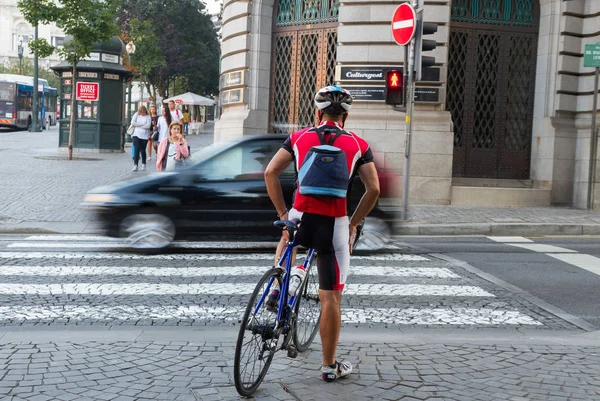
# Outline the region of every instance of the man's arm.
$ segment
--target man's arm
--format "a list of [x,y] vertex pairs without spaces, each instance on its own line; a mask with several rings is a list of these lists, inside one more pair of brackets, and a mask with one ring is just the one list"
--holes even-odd
[[350,221],[350,224],[355,227],[365,218],[375,205],[379,196],[380,191],[378,175],[376,170],[375,163],[372,162],[361,165],[358,169],[359,175],[365,187],[366,191],[362,197]]
[[293,160],[292,156],[286,149],[280,149],[275,155],[267,167],[264,174],[268,194],[275,207],[277,214],[283,219],[286,212],[286,206],[279,177],[285,169]]

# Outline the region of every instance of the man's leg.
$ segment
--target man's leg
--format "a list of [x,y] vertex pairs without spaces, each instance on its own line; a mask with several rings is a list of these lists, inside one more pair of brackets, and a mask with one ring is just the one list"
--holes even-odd
[[320,333],[323,350],[323,365],[333,365],[335,361],[336,352],[341,325],[341,316],[340,307],[342,291],[332,290],[319,290],[319,295],[321,303],[321,310],[322,312],[320,324]]

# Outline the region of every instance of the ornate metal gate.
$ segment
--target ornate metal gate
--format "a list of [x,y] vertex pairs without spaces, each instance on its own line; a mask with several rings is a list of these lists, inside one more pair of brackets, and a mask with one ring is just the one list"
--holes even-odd
[[453,176],[517,179],[530,179],[531,140],[539,16],[539,0],[453,0],[451,11],[451,28],[449,46],[447,110],[451,112],[454,125],[454,147]]
[[270,117],[270,132],[287,133],[315,123],[316,115],[313,100],[316,90],[334,82],[337,41],[337,24],[339,0],[280,0],[276,6],[277,13],[276,24],[274,28]]

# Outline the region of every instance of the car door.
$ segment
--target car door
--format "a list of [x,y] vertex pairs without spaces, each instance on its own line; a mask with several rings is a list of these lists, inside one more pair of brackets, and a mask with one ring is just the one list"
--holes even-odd
[[[273,239],[280,233],[271,224],[276,218],[276,213],[267,193],[264,178],[264,170],[274,155],[281,147],[283,140],[280,136],[267,137],[262,136],[242,141],[192,168],[193,174],[191,189],[186,193],[189,197],[186,203],[188,221],[186,225],[190,235],[207,239],[219,239],[260,240]],[[282,184],[287,202],[291,202],[291,194],[294,183],[293,168],[282,175]]]

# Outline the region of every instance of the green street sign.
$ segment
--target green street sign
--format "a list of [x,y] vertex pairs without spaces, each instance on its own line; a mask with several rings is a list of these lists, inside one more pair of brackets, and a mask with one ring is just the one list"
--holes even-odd
[[585,45],[584,60],[584,67],[593,67],[600,68],[600,43],[594,44]]

